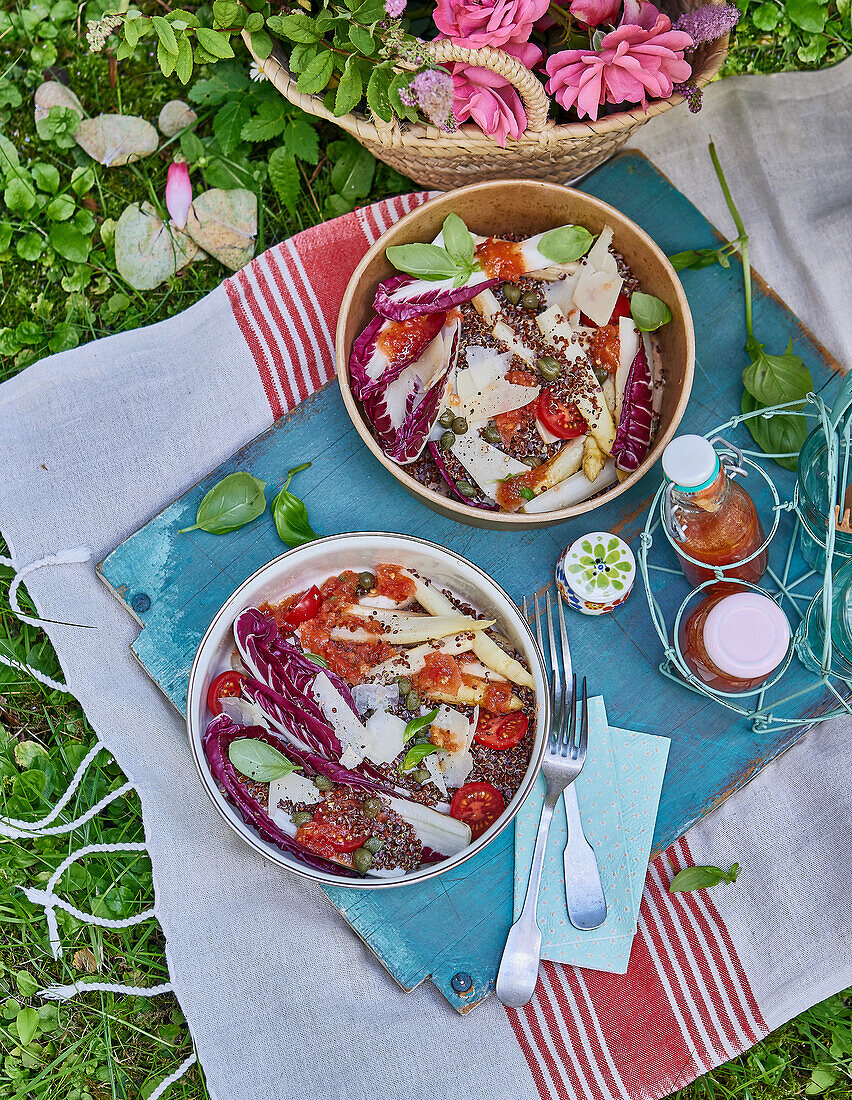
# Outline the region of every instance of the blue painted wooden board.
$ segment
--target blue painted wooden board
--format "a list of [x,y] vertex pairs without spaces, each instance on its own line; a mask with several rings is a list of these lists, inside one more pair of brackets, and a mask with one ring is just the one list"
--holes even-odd
[[[100,566],[103,579],[144,627],[132,648],[142,664],[179,710],[183,710],[190,663],[206,626],[234,587],[283,550],[269,515],[228,536],[176,532],[192,523],[201,496],[226,473],[244,468],[275,486],[290,466],[312,459],[296,488],[307,502],[313,527],[322,534],[364,530],[404,532],[444,544],[484,568],[518,600],[550,584],[556,558],[565,545],[590,527],[617,531],[635,541],[661,474],[655,470],[623,497],[588,517],[539,531],[516,533],[472,529],[441,517],[410,497],[368,453],[349,421],[333,382],[235,455],[117,548]],[[654,842],[658,852],[795,739],[802,730],[760,735],[717,705],[661,677],[655,669],[663,653],[649,621],[644,595],[638,590],[618,612],[600,620],[571,615],[570,637],[576,668],[589,676],[592,693],[603,692],[611,719],[619,725],[673,738]],[[455,1008],[465,1011],[491,992],[512,912],[513,835],[510,828],[477,858],[427,884],[371,893],[331,887],[329,897],[402,987],[410,989],[429,976]],[[695,321],[697,352],[695,384],[682,431],[706,432],[739,410],[745,338],[740,271],[735,262],[728,271],[716,266],[682,276]],[[668,253],[714,244],[718,235],[702,215],[639,154],[621,154],[587,178],[581,187],[618,207],[644,227]],[[837,365],[783,304],[758,280],[754,306],[756,331],[772,351],[785,347],[788,337],[812,371],[817,389],[830,385]],[[458,970],[472,975],[472,989],[459,996],[450,985]],[[674,607],[687,589],[676,582],[667,585],[664,603]],[[792,491],[793,475],[772,466],[784,498]],[[771,558],[777,566],[787,542],[780,532]],[[801,715],[814,714],[820,700],[810,697]],[[805,675],[795,667],[789,674],[799,683]]]

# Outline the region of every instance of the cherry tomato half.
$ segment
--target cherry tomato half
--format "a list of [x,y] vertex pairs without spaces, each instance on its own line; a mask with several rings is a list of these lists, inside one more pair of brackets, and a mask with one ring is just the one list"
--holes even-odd
[[315,617],[322,603],[322,594],[317,586],[312,586],[288,611],[281,624],[283,628],[293,630],[303,623]]
[[234,697],[239,696],[242,683],[247,679],[244,675],[234,670],[229,670],[216,677],[212,682],[208,690],[207,701],[208,708],[213,715],[219,715],[222,711],[220,697]]
[[345,815],[348,811],[360,805],[354,798],[344,803],[339,803],[332,809],[327,807],[326,803],[321,803],[314,811],[313,825],[322,827],[323,835],[336,850],[342,852],[351,852],[363,846],[368,834],[359,833],[347,823]]
[[326,826],[322,822],[310,821],[298,827],[295,839],[311,851],[325,858],[345,866],[352,867],[352,856],[335,846],[329,837]]
[[522,739],[526,733],[529,725],[529,717],[519,712],[507,715],[491,715],[486,712],[481,711],[474,740],[486,747],[495,750],[505,750],[516,746]]
[[554,435],[561,439],[570,439],[584,435],[588,428],[586,421],[573,402],[564,403],[553,397],[551,391],[543,389],[538,399],[537,414],[544,427]]
[[473,838],[479,837],[495,822],[505,808],[505,802],[498,789],[488,782],[470,782],[458,789],[453,797],[451,804],[450,815],[470,826]]

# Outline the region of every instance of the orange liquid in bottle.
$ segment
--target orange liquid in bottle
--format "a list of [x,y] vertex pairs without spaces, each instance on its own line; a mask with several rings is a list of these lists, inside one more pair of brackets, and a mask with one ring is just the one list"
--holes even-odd
[[[712,566],[725,567],[748,557],[765,541],[765,534],[753,501],[748,492],[737,481],[729,480],[724,469],[720,468],[716,480],[704,490],[687,494],[673,490],[673,512],[685,537],[676,542],[686,553],[711,567],[703,568],[678,554],[685,577],[694,587],[714,577]],[[735,578],[757,583],[766,571],[769,553],[765,547],[757,556],[741,565],[725,570],[725,578]]]
[[708,590],[708,594],[694,609],[689,616],[681,620],[678,636],[679,645],[685,663],[699,680],[710,688],[725,693],[735,693],[747,691],[759,686],[767,679],[766,675],[745,679],[736,678],[719,669],[709,657],[704,639],[704,629],[709,613],[724,598],[745,589],[733,583],[721,582]]

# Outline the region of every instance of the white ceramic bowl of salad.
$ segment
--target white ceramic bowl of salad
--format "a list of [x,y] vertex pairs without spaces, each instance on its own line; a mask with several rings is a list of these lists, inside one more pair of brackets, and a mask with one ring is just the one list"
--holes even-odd
[[544,665],[530,630],[509,595],[481,569],[447,549],[421,539],[390,533],[359,533],[322,538],[281,555],[248,578],[217,611],[198,648],[188,679],[187,724],[191,748],[202,785],[225,822],[254,850],[277,865],[323,884],[372,889],[418,883],[460,865],[486,847],[511,821],[535,783],[545,746],[549,715]]

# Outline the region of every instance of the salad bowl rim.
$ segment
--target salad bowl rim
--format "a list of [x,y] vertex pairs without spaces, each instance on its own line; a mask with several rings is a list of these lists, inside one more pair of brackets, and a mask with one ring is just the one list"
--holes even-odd
[[[190,668],[186,698],[186,727],[192,758],[202,786],[219,815],[238,836],[267,860],[285,870],[323,885],[357,889],[388,889],[415,885],[457,868],[482,851],[511,823],[532,791],[539,774],[549,735],[550,707],[546,666],[531,629],[517,605],[501,585],[479,566],[452,550],[422,538],[393,532],[361,531],[326,536],[287,551],[259,567],[234,590],[215,612],[198,645]],[[240,816],[219,789],[208,767],[202,744],[205,726],[195,727],[192,704],[197,685],[209,667],[210,656],[203,653],[209,639],[227,616],[234,618],[246,605],[240,606],[239,596],[264,574],[291,560],[308,547],[356,541],[365,538],[402,542],[437,554],[439,558],[473,572],[479,588],[490,586],[503,600],[516,621],[512,624],[526,645],[525,659],[536,682],[536,710],[534,743],[525,775],[511,803],[492,826],[460,853],[436,864],[427,865],[400,878],[367,877],[363,879],[351,879],[310,868],[283,851],[276,853],[272,844],[263,840]]]
[[[370,452],[407,491],[445,516],[492,529],[535,529],[566,521],[593,511],[626,492],[651,470],[676,432],[686,410],[694,379],[695,349],[694,326],[688,300],[678,275],[664,251],[638,223],[607,202],[572,187],[533,179],[501,179],[468,184],[431,197],[389,226],[368,249],[351,275],[341,302],[335,334],[336,372],[344,405],[353,425]],[[351,389],[349,367],[351,345],[347,347],[345,331],[349,314],[366,271],[384,251],[389,242],[436,205],[444,204],[450,214],[454,201],[473,192],[480,192],[485,196],[507,186],[566,195],[613,219],[615,235],[626,224],[640,239],[641,245],[661,263],[674,293],[684,329],[686,350],[683,379],[670,423],[653,437],[649,453],[636,469],[598,495],[573,505],[542,513],[507,512],[502,510],[486,510],[469,505],[427,487],[407,472],[406,467],[387,457],[373,434]]]

